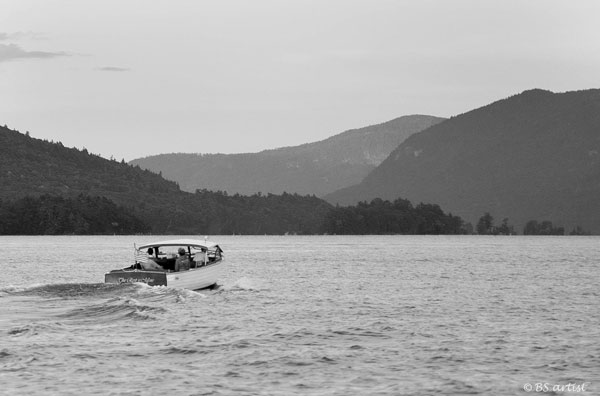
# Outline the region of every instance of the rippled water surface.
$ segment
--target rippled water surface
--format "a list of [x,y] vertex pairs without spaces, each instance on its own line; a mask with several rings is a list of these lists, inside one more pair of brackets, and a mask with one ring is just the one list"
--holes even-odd
[[[197,292],[141,285],[103,285],[104,272],[131,264],[134,243],[150,242],[163,237],[0,237],[1,270],[0,294],[0,395],[88,395],[462,395],[468,394],[505,395],[525,394],[524,384],[585,384],[585,394],[600,394],[600,237],[423,237],[417,236],[211,237],[225,249],[226,272],[217,289]],[[548,394],[576,394],[561,391]]]

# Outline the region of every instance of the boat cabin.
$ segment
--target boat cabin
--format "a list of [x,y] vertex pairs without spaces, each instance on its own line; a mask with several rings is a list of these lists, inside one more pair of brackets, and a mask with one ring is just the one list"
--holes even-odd
[[160,270],[168,272],[176,272],[203,267],[222,260],[222,250],[217,244],[207,241],[180,239],[150,243],[136,247],[135,256],[135,268],[147,270]]

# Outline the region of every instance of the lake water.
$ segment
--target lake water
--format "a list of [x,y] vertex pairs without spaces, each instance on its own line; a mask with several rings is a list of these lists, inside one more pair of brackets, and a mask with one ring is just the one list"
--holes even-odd
[[132,264],[133,243],[151,242],[165,237],[118,237],[74,236],[70,237],[0,237],[1,275],[0,282],[0,395],[338,395],[518,395],[545,389],[547,394],[600,394],[600,237],[360,236],[210,237],[223,247],[227,267],[218,289],[198,292],[141,285],[103,285],[104,272]]

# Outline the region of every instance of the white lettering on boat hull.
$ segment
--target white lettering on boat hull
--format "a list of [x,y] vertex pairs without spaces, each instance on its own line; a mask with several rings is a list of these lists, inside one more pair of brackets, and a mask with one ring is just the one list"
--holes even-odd
[[150,278],[119,278],[118,281],[119,284],[124,283],[145,283],[147,284],[154,283],[154,279]]

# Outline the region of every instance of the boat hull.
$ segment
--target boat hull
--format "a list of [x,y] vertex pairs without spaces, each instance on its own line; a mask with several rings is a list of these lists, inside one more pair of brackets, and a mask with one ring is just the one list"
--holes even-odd
[[186,271],[172,272],[166,274],[167,282],[167,286],[195,290],[202,289],[214,286],[217,282],[222,273],[223,267],[223,261],[219,261],[208,265]]
[[222,273],[223,265],[222,259],[221,261],[197,268],[184,271],[175,272],[153,271],[130,269],[114,270],[105,274],[105,283],[114,283],[118,284],[135,283],[145,283],[151,286],[164,286],[197,290],[214,286]]
[[121,270],[114,270],[105,274],[105,283],[115,283],[119,284],[130,283],[145,283],[151,286],[167,286],[167,275],[165,272],[159,271],[131,270],[123,269]]

